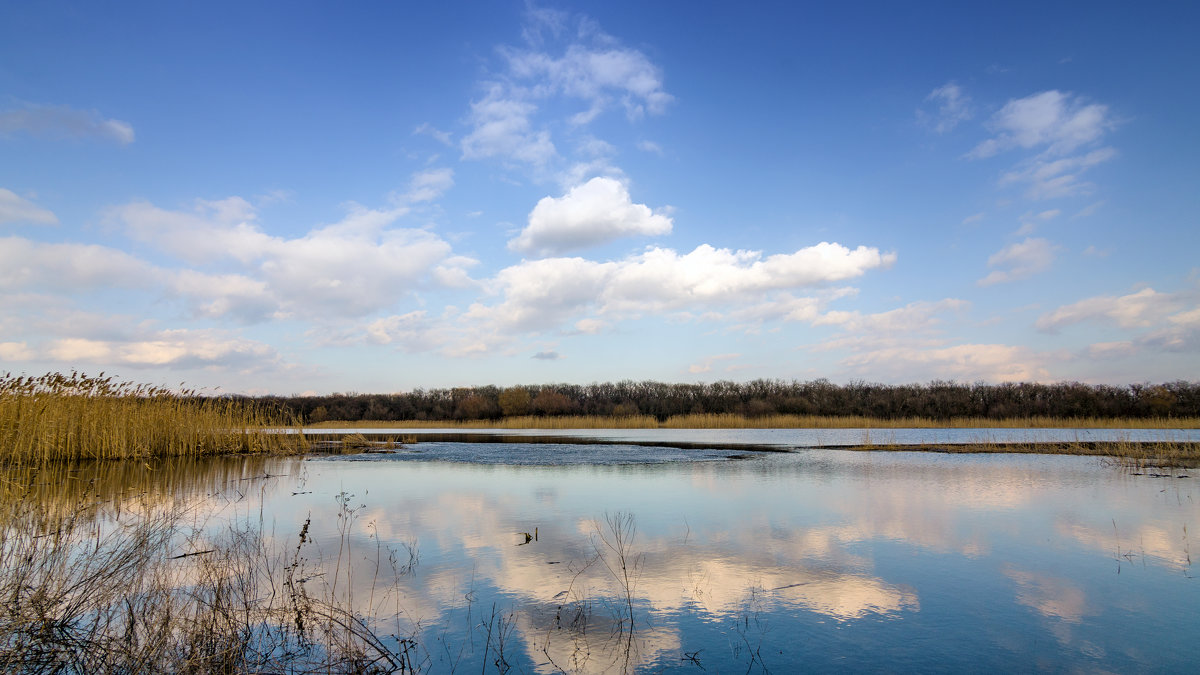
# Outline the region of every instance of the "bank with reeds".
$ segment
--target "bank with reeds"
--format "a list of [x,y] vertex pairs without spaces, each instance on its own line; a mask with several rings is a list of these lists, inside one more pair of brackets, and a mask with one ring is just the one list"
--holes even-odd
[[296,427],[296,419],[287,410],[266,404],[248,405],[244,401],[199,395],[189,390],[175,391],[143,384],[123,383],[104,376],[91,377],[74,372],[68,375],[53,373],[37,377],[0,375],[0,463],[42,465],[50,462],[103,459],[144,459],[153,457],[198,456],[237,453],[271,453],[300,451],[306,447],[303,435],[285,432]]

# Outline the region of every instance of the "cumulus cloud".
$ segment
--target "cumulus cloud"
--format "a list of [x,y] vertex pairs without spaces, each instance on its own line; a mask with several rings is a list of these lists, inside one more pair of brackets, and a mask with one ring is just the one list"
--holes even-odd
[[110,367],[115,365],[139,368],[160,367],[186,369],[199,367],[242,370],[252,370],[280,363],[280,357],[274,348],[264,343],[233,336],[219,331],[178,329],[161,331],[138,338],[123,340],[98,340],[78,337],[64,338],[53,341],[47,350],[47,354],[54,359],[71,364],[94,364]]
[[98,111],[77,109],[62,105],[27,104],[16,109],[0,112],[0,135],[8,135],[23,132],[33,136],[53,139],[76,138],[94,138],[112,141],[122,144],[132,143],[135,138],[133,127],[128,123],[120,120],[104,118]]
[[444,343],[444,337],[423,309],[404,314],[385,317],[374,321],[366,326],[367,339],[376,344],[394,345],[406,352],[420,352],[433,350]]
[[47,209],[42,208],[7,189],[0,188],[0,225],[8,223],[32,223],[53,225],[59,222],[55,214]]
[[48,244],[17,237],[0,238],[0,290],[49,289],[71,291],[85,291],[104,288],[142,288],[161,279],[160,271],[153,266],[122,251],[105,246],[71,243]]
[[1122,296],[1097,296],[1060,307],[1039,317],[1036,323],[1037,330],[1052,332],[1069,325],[1091,320],[1100,320],[1112,323],[1122,328],[1145,328],[1159,323],[1167,315],[1179,309],[1180,303],[1174,295],[1157,292],[1150,287]]
[[970,103],[970,97],[965,94],[960,86],[951,81],[942,86],[935,89],[926,97],[926,101],[938,105],[937,113],[931,115],[919,110],[919,117],[932,127],[939,134],[948,132],[955,128],[958,124],[969,119],[973,116]]
[[1063,306],[1042,315],[1035,324],[1038,330],[1053,333],[1067,326],[1087,322],[1098,322],[1131,331],[1142,331],[1128,340],[1093,345],[1091,351],[1093,355],[1108,353],[1130,354],[1142,349],[1172,352],[1200,352],[1200,305],[1194,293],[1162,293],[1148,287],[1136,292],[1121,296],[1096,296]]
[[450,244],[431,231],[393,226],[408,210],[407,203],[433,199],[453,183],[450,170],[433,170],[417,174],[395,208],[372,209],[352,204],[342,221],[314,229],[301,237],[287,238],[267,234],[260,225],[255,207],[239,196],[217,201],[199,200],[191,211],[171,211],[141,201],[112,210],[110,218],[124,225],[131,237],[150,244],[193,265],[242,264],[241,272],[213,274],[197,270],[181,271],[168,284],[173,291],[196,301],[198,314],[209,317],[230,316],[245,321],[294,316],[346,318],[364,316],[391,305],[417,289],[431,287],[466,287],[473,284],[467,270],[478,261],[453,254]]
[[997,134],[974,147],[969,156],[975,158],[986,158],[1012,148],[1045,148],[1053,154],[1061,155],[1069,153],[1086,144],[1092,143],[1114,127],[1106,105],[1088,103],[1081,97],[1051,89],[1020,99],[1011,100],[992,117],[988,124]]
[[834,243],[824,242],[789,254],[764,255],[757,251],[736,251],[703,245],[686,254],[655,247],[618,261],[601,262],[578,258],[551,258],[524,262],[502,270],[491,284],[503,298],[497,305],[472,304],[465,316],[493,324],[502,332],[540,330],[555,327],[577,314],[594,312],[607,319],[617,320],[686,309],[713,310],[732,305],[750,305],[761,302],[769,294],[855,278],[873,269],[892,265],[896,255],[863,246],[853,249]]
[[109,210],[108,218],[123,225],[128,235],[135,240],[148,243],[163,251],[191,264],[200,264],[231,258],[243,262],[253,261],[279,244],[279,240],[263,232],[257,223],[257,209],[245,199],[235,196],[220,200],[196,200],[192,209],[185,211],[167,210],[144,201],[134,202]]
[[530,214],[527,227],[507,244],[511,250],[538,255],[556,255],[607,242],[617,238],[629,236],[655,236],[671,233],[672,219],[661,211],[655,212],[646,205],[633,203],[626,186],[617,180],[605,177],[597,177],[573,188],[561,198],[546,197],[540,200]]
[[1057,247],[1046,239],[1038,238],[1028,238],[1021,242],[1013,244],[990,256],[987,265],[996,269],[977,282],[980,287],[1026,279],[1048,269],[1053,262]]
[[[597,261],[580,258],[551,258],[527,260],[504,269],[482,284],[495,301],[478,300],[461,312],[451,306],[438,318],[421,311],[374,320],[363,327],[368,342],[393,345],[405,351],[436,351],[452,357],[487,354],[524,336],[549,331],[562,335],[598,333],[621,321],[671,312],[680,319],[742,322],[747,325],[770,320],[812,321],[827,301],[854,293],[852,289],[826,287],[829,283],[849,279],[892,264],[896,255],[865,247],[850,249],[838,244],[824,243],[787,254],[764,256],[761,252],[720,250],[704,244],[687,254],[656,248],[616,261]],[[799,288],[814,288],[818,297],[795,297],[790,292]]]
[[559,360],[563,358],[557,351],[540,351],[532,355],[531,359],[549,361]]
[[26,342],[0,342],[0,361],[13,362],[22,362],[31,360],[35,357],[33,351],[29,349]]

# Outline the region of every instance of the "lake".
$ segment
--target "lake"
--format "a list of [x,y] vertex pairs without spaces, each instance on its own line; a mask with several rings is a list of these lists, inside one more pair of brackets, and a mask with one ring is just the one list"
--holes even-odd
[[[813,449],[759,452],[753,446],[800,447],[793,430],[587,431],[590,444],[573,443],[568,432],[543,432],[548,438],[424,440],[390,454],[211,460],[181,471],[158,469],[108,481],[137,484],[139,494],[168,493],[192,504],[190,517],[215,536],[231,520],[259,522],[269,544],[287,552],[297,549],[302,528],[308,586],[344,598],[377,622],[380,634],[410,650],[411,663],[426,671],[605,672],[978,671],[1194,671],[1200,592],[1189,548],[1200,514],[1197,475],[1178,469],[1140,476],[1101,458],[996,454],[970,455]],[[807,430],[827,446],[862,437],[862,430]],[[871,430],[897,439],[910,430]],[[965,430],[920,430],[958,437]],[[657,441],[695,447],[640,445]]]

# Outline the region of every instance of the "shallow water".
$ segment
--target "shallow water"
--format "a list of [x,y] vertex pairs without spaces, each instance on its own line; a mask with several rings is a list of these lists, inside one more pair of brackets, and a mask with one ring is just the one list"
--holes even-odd
[[1177,429],[997,428],[821,429],[477,429],[348,428],[344,429],[306,429],[304,433],[318,437],[360,433],[375,436],[414,437],[474,437],[505,440],[510,437],[577,439],[590,442],[719,445],[730,447],[762,447],[784,449],[815,448],[872,444],[909,445],[1028,442],[1036,443],[1113,441],[1117,442],[1200,441],[1200,429]]
[[509,666],[516,672],[692,672],[966,670],[1192,671],[1200,592],[1191,558],[1191,535],[1200,521],[1198,478],[1176,470],[1168,477],[1137,476],[1092,457],[827,451],[753,452],[731,446],[698,451],[631,445],[428,442],[398,453],[261,460],[242,471],[208,470],[192,488],[148,484],[143,488],[189,492],[221,513],[258,518],[282,550],[294,549],[303,522],[312,519],[307,556],[327,589],[351,590],[356,604],[384,620],[384,633],[416,637],[423,667],[435,673]]

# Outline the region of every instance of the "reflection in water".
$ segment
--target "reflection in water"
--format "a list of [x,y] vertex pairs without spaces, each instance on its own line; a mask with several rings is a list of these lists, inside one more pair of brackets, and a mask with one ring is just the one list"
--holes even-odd
[[1200,637],[1190,612],[1200,604],[1200,588],[1193,579],[1187,530],[1197,521],[1196,480],[1128,476],[1091,458],[819,451],[687,462],[555,466],[522,453],[520,465],[504,464],[487,465],[368,456],[298,460],[236,459],[144,468],[113,465],[37,479],[31,496],[50,505],[94,501],[101,516],[132,508],[133,492],[183,506],[215,537],[228,516],[261,523],[265,548],[287,552],[296,562],[291,572],[312,595],[334,597],[380,622],[377,630],[414,649],[413,664],[439,673],[460,668],[562,672],[619,672],[668,670],[918,668],[1184,669],[1189,659],[1175,647]]

